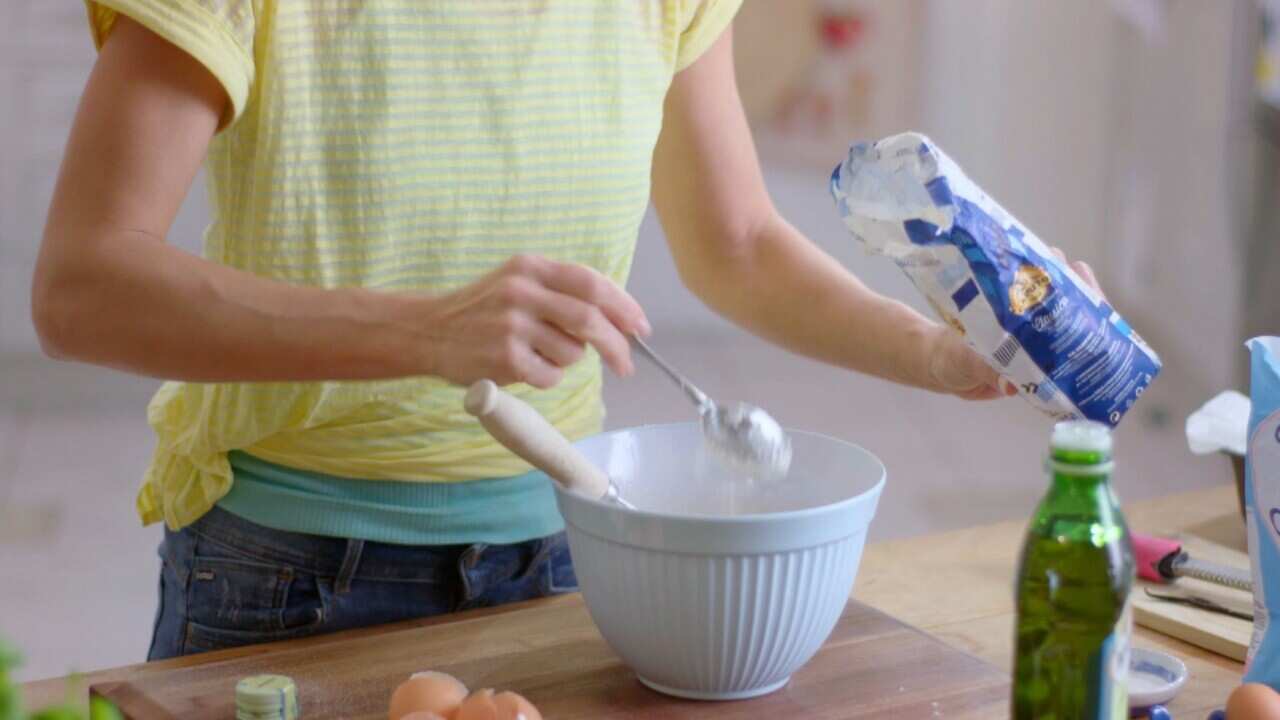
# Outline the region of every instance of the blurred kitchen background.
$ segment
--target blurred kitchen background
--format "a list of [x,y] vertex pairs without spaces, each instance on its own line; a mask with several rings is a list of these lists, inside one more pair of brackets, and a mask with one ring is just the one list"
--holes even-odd
[[[1227,461],[1188,454],[1182,428],[1186,415],[1222,388],[1245,388],[1243,338],[1280,328],[1280,245],[1276,240],[1277,189],[1276,68],[1265,60],[1263,9],[1256,0],[849,0],[769,2],[748,2],[736,24],[740,83],[776,202],[789,219],[876,289],[925,309],[915,291],[892,263],[857,250],[836,217],[825,183],[849,142],[916,128],[932,136],[992,195],[1046,240],[1094,266],[1112,301],[1164,358],[1164,373],[1118,432],[1118,493],[1130,500],[1229,481]],[[42,359],[29,319],[29,285],[46,209],[75,104],[94,58],[80,2],[7,0],[8,32],[0,34],[0,611],[0,633],[22,646],[29,658],[20,680],[143,660],[155,608],[159,527],[138,528],[132,499],[152,447],[144,409],[156,382]],[[655,343],[718,398],[753,400],[788,424],[851,439],[883,457],[891,476],[872,535],[885,538],[1028,516],[1044,485],[1040,462],[1050,422],[1017,400],[976,406],[900,388],[789,356],[715,319],[680,286],[656,222],[649,217],[642,230],[630,288],[646,306],[657,331]],[[689,418],[689,408],[665,380],[642,365],[637,378],[607,386],[611,426]],[[170,241],[197,252],[207,213],[203,184],[197,185],[174,227]]]

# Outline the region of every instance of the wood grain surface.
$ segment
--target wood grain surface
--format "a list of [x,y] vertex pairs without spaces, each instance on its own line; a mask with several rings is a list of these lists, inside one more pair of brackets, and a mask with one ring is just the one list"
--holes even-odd
[[701,702],[672,699],[645,688],[611,651],[591,622],[583,603],[576,601],[527,604],[512,610],[388,632],[351,632],[303,644],[291,643],[207,656],[204,663],[186,667],[144,670],[129,679],[93,685],[93,692],[113,701],[133,720],[196,720],[234,717],[234,684],[242,677],[265,672],[289,675],[297,682],[304,718],[385,719],[391,691],[413,672],[428,669],[450,672],[475,689],[489,687],[518,691],[536,704],[548,720],[631,718],[809,718],[834,720],[848,718],[997,718],[1005,715],[1009,685],[1002,671],[860,603],[851,602],[823,649],[781,690],[761,698],[732,702]]

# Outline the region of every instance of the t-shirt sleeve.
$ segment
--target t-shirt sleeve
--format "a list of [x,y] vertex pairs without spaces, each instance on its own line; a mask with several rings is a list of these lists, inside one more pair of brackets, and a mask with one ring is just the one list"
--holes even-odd
[[208,69],[225,89],[232,105],[232,116],[224,121],[227,126],[241,116],[249,97],[255,74],[253,48],[255,21],[253,0],[86,0],[91,31],[95,45],[100,49],[120,14],[126,15],[190,55]]
[[675,72],[679,72],[689,66],[711,47],[729,25],[742,5],[742,0],[693,0],[688,22],[680,36],[676,60]]

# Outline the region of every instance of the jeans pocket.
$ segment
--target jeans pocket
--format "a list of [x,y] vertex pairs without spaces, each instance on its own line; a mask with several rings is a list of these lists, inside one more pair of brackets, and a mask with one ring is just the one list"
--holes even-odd
[[320,585],[311,575],[298,575],[291,567],[240,559],[197,557],[193,559],[187,595],[187,624],[183,651],[189,653],[297,637],[317,631],[325,620],[325,604]]
[[183,654],[188,655],[300,638],[322,633],[320,626],[303,627],[285,631],[260,632],[234,629],[209,627],[190,620],[186,628]]

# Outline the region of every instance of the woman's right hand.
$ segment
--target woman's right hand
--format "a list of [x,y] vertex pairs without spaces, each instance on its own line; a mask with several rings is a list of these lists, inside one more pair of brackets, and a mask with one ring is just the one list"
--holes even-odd
[[647,335],[651,329],[642,309],[632,297],[607,277],[585,266],[558,262],[536,256],[520,255],[512,258],[490,274],[459,290],[427,300],[427,317],[418,319],[430,374],[464,386],[485,377],[499,384],[525,383],[543,389],[556,385],[563,377],[564,369],[582,357],[588,344],[597,350],[606,364],[617,374],[628,377],[633,371],[629,334]]

